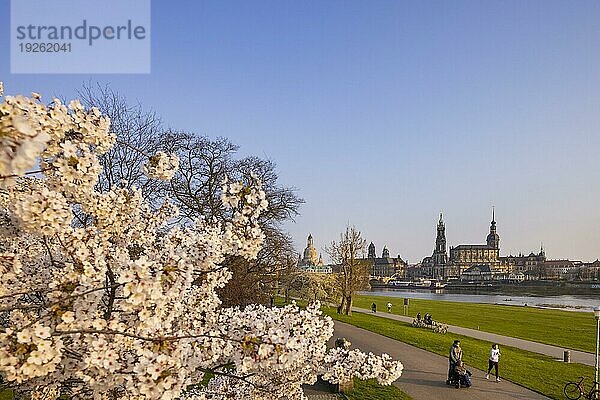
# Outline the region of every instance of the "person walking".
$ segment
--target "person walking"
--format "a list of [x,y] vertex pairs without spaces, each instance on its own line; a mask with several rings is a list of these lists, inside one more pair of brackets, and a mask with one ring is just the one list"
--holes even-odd
[[[459,361],[462,361],[462,350],[460,346],[460,340],[454,340],[453,344],[449,352],[449,364],[448,377],[446,383],[449,385],[453,380],[455,373],[455,369]],[[458,385],[458,382],[454,383]]]
[[376,313],[376,311],[377,307],[375,303],[373,301],[371,308],[372,312],[375,313]]
[[393,303],[389,302],[387,304],[388,313],[391,313],[392,304]]
[[485,376],[485,379],[489,379],[489,375],[493,367],[495,370],[496,382],[500,382],[498,371],[499,357],[501,353],[500,352],[499,347],[497,344],[493,344],[490,353],[489,362],[489,366],[487,372]]

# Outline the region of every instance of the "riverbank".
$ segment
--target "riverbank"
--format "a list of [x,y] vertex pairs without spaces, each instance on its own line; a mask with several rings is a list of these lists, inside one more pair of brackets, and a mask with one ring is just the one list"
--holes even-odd
[[[414,299],[410,299],[407,314],[414,317],[419,311],[423,315],[427,313],[431,314],[434,320],[457,326],[523,339],[565,348],[589,352],[595,352],[595,319],[590,313],[574,312],[550,309],[503,305]],[[372,303],[376,304],[378,310],[383,311],[387,310],[387,302],[392,303],[392,314],[404,314],[404,298],[367,295],[360,295],[355,298],[354,305],[358,307],[370,309]]]
[[600,296],[580,294],[578,295],[569,295],[553,293],[530,293],[514,291],[508,292],[504,291],[496,292],[459,291],[445,290],[438,291],[409,289],[388,289],[380,288],[365,292],[360,292],[361,295],[368,295],[415,299],[477,303],[521,306],[549,308],[557,308],[570,311],[592,312],[594,307],[600,307]]
[[[457,335],[442,335],[425,329],[413,327],[409,324],[391,320],[373,315],[355,313],[350,317],[337,314],[332,307],[323,307],[325,314],[331,316],[334,320],[350,324],[407,344],[447,357],[448,351],[454,339],[459,339],[464,352],[464,360],[468,366],[483,370],[487,370],[487,360],[489,356],[490,343],[469,337]],[[550,357],[502,345],[502,355],[500,364],[501,372],[501,377],[522,386],[554,399],[560,399],[564,398],[562,390],[566,382],[581,376],[592,377],[594,372],[593,367],[575,363],[569,364],[558,362]]]
[[370,283],[373,288],[382,288],[395,289],[408,288],[433,289],[442,288],[452,291],[459,291],[464,290],[468,292],[476,291],[487,292],[493,291],[548,294],[570,294],[575,295],[584,294],[600,296],[600,282],[595,281],[589,282],[579,282],[550,280],[512,281],[491,280],[478,282],[474,281],[467,282],[463,281],[459,281],[439,282],[427,280],[423,281],[412,281],[383,283],[377,280],[371,280]]

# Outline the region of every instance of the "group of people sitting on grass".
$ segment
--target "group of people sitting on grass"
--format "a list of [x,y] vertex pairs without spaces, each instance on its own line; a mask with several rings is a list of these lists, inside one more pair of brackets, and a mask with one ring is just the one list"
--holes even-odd
[[[431,314],[427,313],[426,313],[422,320],[424,324],[428,325],[432,325],[433,323],[432,317]],[[418,323],[422,322],[421,321],[421,314],[419,311],[416,317]]]

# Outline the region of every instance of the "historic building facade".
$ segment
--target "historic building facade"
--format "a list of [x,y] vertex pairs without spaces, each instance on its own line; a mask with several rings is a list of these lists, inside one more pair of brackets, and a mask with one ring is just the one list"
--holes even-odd
[[492,272],[503,272],[499,254],[499,245],[500,239],[497,230],[494,212],[490,226],[490,231],[486,239],[486,244],[474,244],[460,245],[455,247],[451,247],[450,252],[450,257],[449,262],[450,266],[447,270],[447,277],[460,277],[461,273],[474,266],[481,265],[488,266]]
[[510,272],[526,274],[529,276],[535,275],[535,273],[542,271],[546,260],[545,252],[542,245],[538,254],[532,252],[528,255],[520,254],[517,256],[510,255],[505,257],[500,258],[501,262],[509,267]]
[[466,271],[471,270],[462,278],[467,278],[474,272],[488,271],[493,276],[509,275],[515,273],[524,274],[528,271],[538,271],[546,261],[545,253],[542,247],[539,254],[525,255],[500,257],[500,238],[497,232],[497,224],[495,220],[495,213],[493,212],[489,230],[485,244],[466,244],[450,247],[449,256],[446,250],[446,242],[445,225],[441,213],[437,228],[436,244],[432,256],[424,258],[421,264],[421,276],[438,279],[460,278]]
[[383,249],[381,258],[376,256],[376,252],[375,245],[371,242],[368,248],[368,255],[365,261],[371,263],[371,277],[376,279],[390,277],[394,276],[399,277],[404,277],[406,265],[406,263],[399,255],[395,258],[391,258],[389,251],[385,245]]

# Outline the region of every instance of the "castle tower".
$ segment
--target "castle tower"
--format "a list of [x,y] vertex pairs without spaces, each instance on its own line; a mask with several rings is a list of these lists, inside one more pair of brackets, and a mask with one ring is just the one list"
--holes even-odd
[[384,246],[382,253],[382,258],[389,258],[390,256],[389,250],[388,250],[386,246]]
[[500,239],[499,236],[496,231],[495,211],[493,207],[493,214],[491,223],[490,228],[490,232],[487,237],[487,245],[492,248],[495,249],[499,249],[499,243]]
[[369,259],[373,259],[376,258],[375,246],[372,241],[368,247],[368,257]]

